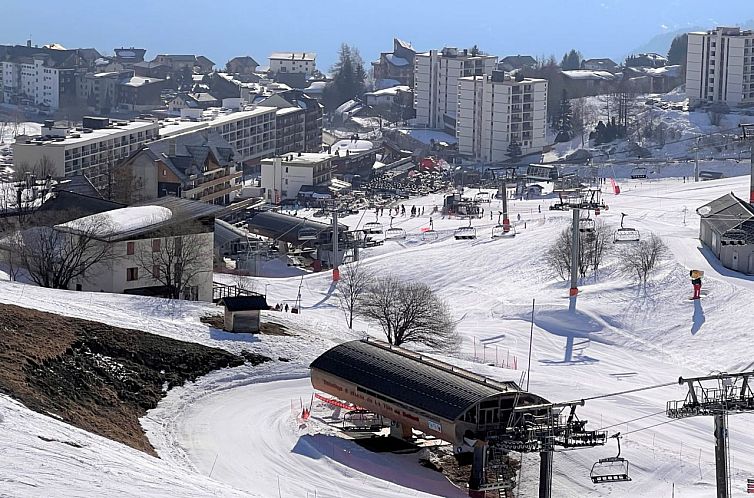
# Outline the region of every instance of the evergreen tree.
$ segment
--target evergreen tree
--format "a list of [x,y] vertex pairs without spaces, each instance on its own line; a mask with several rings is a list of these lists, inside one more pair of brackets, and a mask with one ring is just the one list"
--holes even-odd
[[668,64],[673,65],[685,65],[686,61],[688,44],[688,34],[684,33],[675,37],[672,41],[670,48],[667,55],[668,59]]
[[558,132],[555,141],[558,142],[568,142],[572,137],[573,126],[572,123],[572,108],[565,89],[563,89],[559,110],[556,120],[555,127]]
[[520,158],[522,154],[521,146],[517,140],[512,140],[509,144],[507,151],[507,155],[513,160]]
[[578,50],[572,49],[569,53],[564,54],[563,58],[561,62],[561,70],[573,70],[580,69],[582,60],[582,55]]
[[332,69],[333,79],[325,88],[323,94],[323,102],[327,111],[332,111],[345,102],[354,98],[359,97],[364,93],[365,89],[366,72],[364,68],[363,61],[357,49],[344,43],[341,46],[339,53],[339,59]]

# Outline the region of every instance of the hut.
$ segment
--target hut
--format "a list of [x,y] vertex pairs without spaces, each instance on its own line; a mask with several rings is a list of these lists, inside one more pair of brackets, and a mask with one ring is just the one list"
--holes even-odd
[[250,295],[248,296],[237,296],[225,297],[219,302],[225,307],[224,324],[223,329],[230,332],[239,333],[255,333],[260,331],[260,311],[269,309],[265,296],[261,295]]

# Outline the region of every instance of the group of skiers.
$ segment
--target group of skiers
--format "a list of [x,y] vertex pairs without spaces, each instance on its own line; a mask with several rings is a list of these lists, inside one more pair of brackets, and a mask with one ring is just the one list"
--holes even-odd
[[[396,206],[393,208],[389,208],[389,215],[393,216],[393,211],[395,211],[394,216],[406,216],[406,208],[404,204],[399,205],[401,206]],[[413,217],[424,215],[425,207],[412,206],[410,210],[410,216]],[[381,217],[384,213],[384,207],[375,208],[375,214]],[[435,212],[437,209],[435,206]]]

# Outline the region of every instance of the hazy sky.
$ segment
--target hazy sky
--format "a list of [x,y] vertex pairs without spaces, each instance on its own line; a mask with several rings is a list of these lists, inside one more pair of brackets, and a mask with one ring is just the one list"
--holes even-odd
[[408,40],[420,51],[447,46],[468,47],[477,44],[483,51],[497,55],[528,54],[536,56],[554,54],[559,58],[569,48],[577,48],[587,57],[612,57],[618,59],[660,33],[694,26],[737,25],[754,18],[754,0],[531,0],[527,1],[489,0],[450,1],[446,0],[319,0],[258,1],[254,0],[126,0],[76,0],[65,2],[46,0],[1,0],[0,44],[23,44],[30,36],[36,45],[57,42],[68,48],[94,47],[104,53],[111,53],[114,47],[133,46],[146,48],[148,61],[159,53],[193,53],[206,55],[220,66],[236,55],[252,55],[262,66],[271,51],[316,51],[318,67],[326,71],[335,60],[340,42],[346,42],[359,48],[366,63],[377,58],[379,51],[391,51],[393,35]]

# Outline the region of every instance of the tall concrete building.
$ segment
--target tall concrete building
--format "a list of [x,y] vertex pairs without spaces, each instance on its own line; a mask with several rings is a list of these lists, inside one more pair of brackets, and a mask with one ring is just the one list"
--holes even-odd
[[496,56],[486,55],[475,49],[465,49],[461,50],[447,46],[440,51],[435,50],[425,53],[416,54],[414,66],[414,105],[417,123],[430,128],[446,130],[449,134],[455,134],[458,103],[458,82],[460,78],[471,76],[480,76],[484,74],[490,74],[495,67],[497,60]]
[[459,79],[458,88],[457,136],[458,140],[459,153],[483,162],[494,162],[508,159],[508,147],[513,140],[519,144],[523,155],[540,152],[545,144],[547,105],[547,80],[534,78],[513,79],[502,70],[495,70],[486,75],[463,77]]
[[734,105],[754,103],[754,31],[744,31],[736,27],[717,27],[716,29],[704,32],[692,32],[688,34],[688,44],[686,74],[686,94],[692,102],[718,102]]

